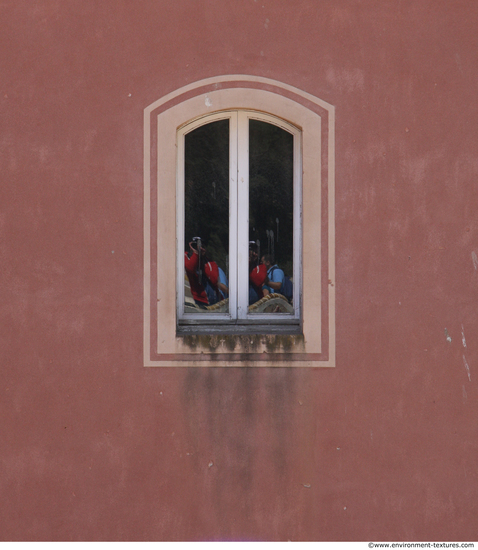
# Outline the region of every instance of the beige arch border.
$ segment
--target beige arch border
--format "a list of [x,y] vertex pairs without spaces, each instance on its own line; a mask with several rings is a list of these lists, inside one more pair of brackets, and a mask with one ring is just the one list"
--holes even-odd
[[[143,306],[144,321],[143,328],[144,366],[312,366],[335,367],[335,156],[335,110],[332,105],[302,90],[275,80],[249,75],[223,75],[192,83],[164,96],[144,109],[144,302]],[[200,99],[208,107],[209,97],[218,96],[214,92],[234,89],[266,91],[293,102],[319,116],[325,124],[325,138],[321,144],[321,151],[326,147],[326,171],[319,175],[321,189],[320,194],[324,195],[322,187],[326,184],[327,223],[326,228],[326,282],[322,284],[322,296],[325,300],[326,319],[322,331],[321,342],[315,348],[304,346],[304,342],[273,352],[268,351],[266,339],[260,336],[248,338],[246,344],[243,336],[236,337],[240,348],[230,353],[215,340],[206,347],[201,348],[201,339],[196,340],[193,346],[184,345],[184,338],[171,333],[171,328],[176,326],[175,307],[161,311],[169,311],[166,320],[159,315],[158,298],[158,263],[154,253],[162,233],[159,229],[155,205],[159,203],[160,183],[159,141],[161,137],[160,119],[167,120],[167,111],[174,110],[183,103]],[[166,193],[163,198],[175,204],[175,196]],[[159,329],[160,321],[167,328],[165,336]],[[174,174],[168,173],[170,179]]]

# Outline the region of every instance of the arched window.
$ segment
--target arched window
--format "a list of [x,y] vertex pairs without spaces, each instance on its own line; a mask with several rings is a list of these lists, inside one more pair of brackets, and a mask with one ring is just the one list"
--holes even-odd
[[334,108],[326,102],[293,87],[261,77],[233,75],[208,79],[188,85],[151,104],[144,113],[144,365],[149,366],[335,366]]
[[234,110],[215,113],[184,125],[178,130],[178,173],[177,206],[178,231],[177,302],[178,328],[187,332],[186,326],[197,332],[202,320],[206,333],[214,321],[223,330],[237,331],[239,325],[257,328],[260,332],[300,330],[301,246],[301,131],[280,118],[254,111]]

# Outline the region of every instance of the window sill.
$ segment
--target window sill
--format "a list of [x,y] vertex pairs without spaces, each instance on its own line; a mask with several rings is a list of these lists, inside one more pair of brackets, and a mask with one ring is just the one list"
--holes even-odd
[[219,323],[212,321],[208,322],[203,320],[199,321],[182,322],[176,326],[176,332],[177,336],[189,335],[235,335],[239,336],[244,335],[302,335],[302,328],[299,320],[283,319],[274,319],[274,322],[264,322],[264,320],[253,322],[249,321],[229,323]]
[[188,352],[189,358],[205,360],[217,364],[225,361],[240,367],[240,361],[256,361],[261,363],[265,360],[272,361],[282,359],[276,354],[285,355],[297,355],[303,352],[304,338],[302,334],[212,334],[194,334],[190,335],[182,334],[181,339]]

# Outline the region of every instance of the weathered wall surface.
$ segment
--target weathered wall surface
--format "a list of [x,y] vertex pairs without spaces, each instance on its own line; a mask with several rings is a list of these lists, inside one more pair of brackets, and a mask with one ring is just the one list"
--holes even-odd
[[[477,539],[478,324],[476,314],[478,280],[477,155],[477,4],[472,0],[369,1],[255,0],[228,1],[39,1],[9,0],[1,3],[0,94],[0,278],[1,539],[130,540],[251,539],[272,540]],[[298,87],[336,106],[337,362],[336,369],[147,369],[142,366],[143,203],[142,140],[143,109],[168,92],[199,79],[225,74],[250,74],[274,79]]]

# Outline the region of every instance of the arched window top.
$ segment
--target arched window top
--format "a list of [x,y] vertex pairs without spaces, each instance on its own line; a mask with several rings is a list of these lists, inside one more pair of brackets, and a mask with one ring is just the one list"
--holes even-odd
[[208,123],[215,119],[228,118],[230,113],[242,111],[247,112],[249,118],[263,121],[282,128],[292,134],[296,134],[300,133],[300,128],[286,120],[266,112],[249,109],[227,109],[222,111],[218,111],[199,116],[195,119],[185,122],[178,128],[179,133],[186,127],[188,132]]

